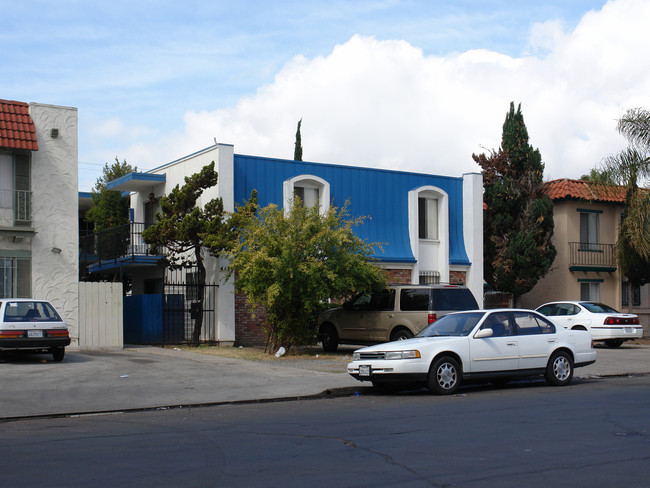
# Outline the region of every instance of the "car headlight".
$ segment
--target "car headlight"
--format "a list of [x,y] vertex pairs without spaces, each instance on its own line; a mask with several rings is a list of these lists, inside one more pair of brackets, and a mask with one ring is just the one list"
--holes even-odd
[[352,356],[352,360],[354,361],[358,361],[360,358],[360,354],[358,352],[354,352]]
[[402,359],[415,359],[421,357],[419,350],[407,350],[405,351],[390,351],[385,353],[385,359],[389,360]]

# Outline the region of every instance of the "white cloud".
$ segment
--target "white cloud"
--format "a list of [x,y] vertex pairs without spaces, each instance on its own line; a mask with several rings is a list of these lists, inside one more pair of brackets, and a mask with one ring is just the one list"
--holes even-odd
[[565,41],[564,23],[560,20],[550,20],[543,22],[534,24],[531,29],[529,41],[529,47],[534,52],[546,52],[551,51]]
[[443,56],[427,56],[418,48],[402,40],[379,40],[358,35],[335,47],[328,56],[307,59],[298,55],[279,72],[271,84],[261,87],[254,96],[241,99],[236,105],[216,111],[186,112],[184,133],[167,136],[163,142],[132,146],[144,167],[163,163],[212,144],[214,140],[234,144],[236,153],[291,159],[297,121],[303,117],[302,136],[305,160],[387,168],[452,175],[479,170],[470,155],[500,146],[501,129],[510,101],[521,103],[532,146],[538,147],[546,164],[545,178],[578,177],[599,163],[603,157],[622,148],[626,142],[615,132],[616,119],[628,108],[638,106],[650,107],[650,39],[644,34],[650,21],[650,1],[622,0],[608,3],[602,10],[587,13],[573,31],[565,32],[561,23],[552,21],[532,26],[528,45],[535,54],[516,58],[483,49]]

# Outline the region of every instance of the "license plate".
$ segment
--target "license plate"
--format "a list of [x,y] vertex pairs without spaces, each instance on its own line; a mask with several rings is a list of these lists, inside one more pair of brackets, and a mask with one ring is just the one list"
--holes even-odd
[[43,331],[41,330],[28,330],[27,332],[27,336],[30,338],[42,338],[43,336]]
[[360,365],[359,368],[359,376],[363,376],[367,377],[371,375],[371,369],[370,365]]
[[634,328],[629,327],[625,327],[624,329],[624,333],[629,334],[635,333],[634,332]]

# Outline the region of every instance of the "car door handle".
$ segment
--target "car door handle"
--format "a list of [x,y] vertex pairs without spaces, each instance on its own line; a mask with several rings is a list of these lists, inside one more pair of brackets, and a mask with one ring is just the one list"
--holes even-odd
[[511,346],[516,346],[517,344],[517,342],[513,341],[509,341],[511,342],[507,342],[506,345]]
[[557,341],[557,339],[555,338],[549,338],[548,341],[550,343],[556,343]]
[[387,314],[387,317],[392,319],[393,317],[394,319],[394,314],[390,313],[392,314]]

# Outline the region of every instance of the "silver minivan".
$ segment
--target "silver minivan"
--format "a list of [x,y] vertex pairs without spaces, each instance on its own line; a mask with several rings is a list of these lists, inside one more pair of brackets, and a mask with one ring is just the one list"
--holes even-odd
[[325,351],[332,352],[338,348],[338,344],[373,344],[411,338],[438,318],[455,311],[478,309],[477,301],[468,288],[456,285],[391,285],[386,289],[376,292],[358,294],[338,308],[328,310],[320,315],[318,322],[320,338]]

